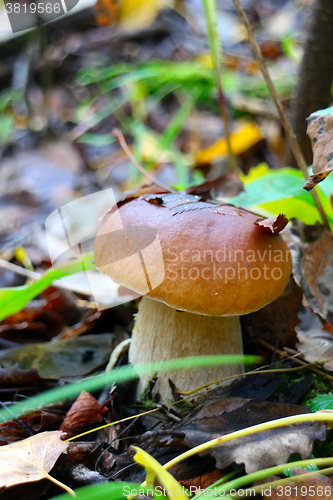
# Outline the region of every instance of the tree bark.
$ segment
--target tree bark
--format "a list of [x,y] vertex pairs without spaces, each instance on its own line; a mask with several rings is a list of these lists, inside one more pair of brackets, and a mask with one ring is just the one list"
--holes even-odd
[[[333,0],[314,0],[314,4],[307,38],[304,49],[304,54],[300,70],[298,82],[295,92],[295,96],[292,102],[291,113],[291,124],[306,160],[310,166],[312,162],[312,150],[310,141],[306,134],[307,123],[306,118],[313,112],[328,107],[333,98],[331,93],[333,74]],[[295,164],[293,157],[291,155],[289,159],[291,164]]]

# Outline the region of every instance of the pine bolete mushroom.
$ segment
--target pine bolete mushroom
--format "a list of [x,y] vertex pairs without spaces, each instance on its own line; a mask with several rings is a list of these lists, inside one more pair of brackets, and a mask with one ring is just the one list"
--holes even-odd
[[[140,302],[133,332],[129,355],[131,364],[140,364],[198,355],[243,354],[239,316],[256,311],[280,296],[285,288],[292,269],[290,251],[281,236],[256,225],[258,217],[251,213],[228,205],[221,206],[201,200],[198,196],[179,194],[146,195],[122,202],[106,216],[94,244],[95,261],[100,271],[108,275],[116,282],[144,295]],[[168,379],[172,380],[177,387],[186,391],[215,380],[242,372],[243,366],[228,365],[213,367],[160,373],[155,387],[164,401],[172,397]],[[148,375],[139,379],[138,394],[143,391],[147,382]]]

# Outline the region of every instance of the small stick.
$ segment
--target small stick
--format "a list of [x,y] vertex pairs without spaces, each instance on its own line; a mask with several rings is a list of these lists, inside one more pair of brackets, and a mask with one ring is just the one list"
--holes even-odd
[[[277,349],[276,351],[279,355],[284,356],[286,356],[286,353],[291,354],[293,354],[295,362],[300,365],[305,366],[318,375],[326,377],[330,382],[332,384],[333,380],[333,376],[326,373],[313,366],[313,363],[308,363],[302,360],[297,358],[296,356],[302,356],[302,353],[296,353],[295,355],[295,351],[291,349],[285,347],[283,352],[282,350]],[[262,344],[264,346],[273,351],[274,347],[263,339],[256,339],[258,343]]]
[[264,370],[255,370],[248,372],[230,376],[217,380],[208,383],[204,385],[198,387],[190,391],[185,392],[179,389],[176,390],[176,393],[182,396],[189,396],[195,393],[212,385],[219,384],[225,381],[234,379],[242,377],[246,377],[250,375],[262,374],[273,373],[283,373],[292,371],[298,371],[310,368],[316,365],[312,364],[303,364],[306,366],[302,366],[291,368],[272,369],[268,370],[262,369]]
[[[284,109],[280,101],[279,97],[264,61],[260,47],[256,40],[249,22],[239,0],[233,0],[233,3],[242,22],[247,32],[250,43],[263,77],[266,83],[276,107],[283,127],[286,133],[289,143],[299,168],[303,174],[306,181],[308,178],[307,164],[301,150]],[[311,193],[316,206],[322,218],[324,227],[330,231],[329,223],[320,201],[317,193],[314,188]]]
[[[11,271],[19,275],[30,279],[36,281],[43,277],[43,274],[30,270],[9,262],[5,260],[0,258],[0,267]],[[53,281],[52,286],[66,290],[75,291],[75,287],[68,283],[63,282],[58,279]],[[82,289],[77,291],[82,294],[83,293]]]
[[157,180],[139,164],[132,154],[125,140],[123,133],[118,129],[112,129],[112,133],[118,140],[120,145],[127,157],[131,162],[143,176],[147,178],[150,182],[158,186],[164,190],[164,191],[176,193],[176,190]]
[[41,274],[22,267],[12,263],[0,258],[0,267],[11,271],[21,276],[26,277],[32,279],[36,281],[42,277],[42,275]]

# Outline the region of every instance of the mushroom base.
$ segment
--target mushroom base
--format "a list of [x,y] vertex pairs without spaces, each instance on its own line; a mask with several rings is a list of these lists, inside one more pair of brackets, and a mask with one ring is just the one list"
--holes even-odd
[[[217,316],[207,316],[186,312],[178,311],[162,303],[144,296],[141,300],[133,331],[129,354],[129,359],[132,364],[147,364],[153,362],[185,357],[204,355],[243,354],[243,349],[240,322],[238,316],[223,317]],[[227,365],[211,367],[163,372],[159,374],[154,390],[160,394],[162,402],[173,399],[168,381],[169,377],[179,390],[188,391],[207,383],[244,372],[244,365]],[[143,392],[152,374],[141,376],[138,385],[137,392],[138,396]]]

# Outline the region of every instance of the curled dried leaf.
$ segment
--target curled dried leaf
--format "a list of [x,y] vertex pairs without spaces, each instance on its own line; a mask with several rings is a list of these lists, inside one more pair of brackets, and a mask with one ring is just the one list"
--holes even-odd
[[333,169],[333,107],[324,110],[321,110],[311,114],[308,120],[308,124],[307,133],[311,140],[313,152],[313,175],[310,176],[302,188],[310,190],[326,178]]
[[103,418],[102,408],[98,402],[92,395],[83,390],[68,412],[59,430],[66,432],[67,437],[71,437],[83,431],[88,426],[97,422],[101,422]]
[[276,217],[264,219],[260,219],[260,218],[255,221],[254,224],[266,231],[270,233],[276,234],[282,231],[285,227],[289,221],[283,214],[280,214]]
[[[251,436],[238,438],[207,450],[204,454],[210,454],[216,461],[216,467],[221,470],[233,463],[245,464],[246,473],[250,473],[282,463],[287,462],[290,455],[294,453],[299,453],[303,459],[310,456],[314,439],[324,440],[326,433],[324,423],[312,422],[304,424],[296,424],[288,427],[271,429],[258,433],[255,439]],[[262,401],[239,397],[212,395],[205,401],[204,405],[186,419],[177,428],[185,434],[185,442],[189,447],[194,447],[224,434],[228,434],[240,429],[286,416],[301,414],[310,410],[298,405],[277,403],[270,401]]]

